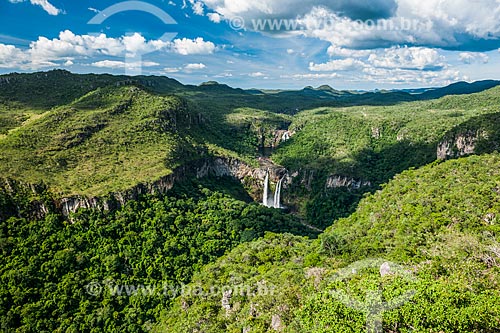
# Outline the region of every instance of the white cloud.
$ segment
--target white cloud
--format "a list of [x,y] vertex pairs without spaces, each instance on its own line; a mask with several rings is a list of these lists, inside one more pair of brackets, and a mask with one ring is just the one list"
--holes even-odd
[[204,38],[197,38],[194,40],[185,38],[181,39],[175,39],[172,45],[173,52],[183,55],[202,54],[212,54],[215,50],[215,44],[211,42],[202,40]]
[[75,64],[74,63],[74,62],[70,60],[67,60],[64,64],[65,67],[69,67]]
[[286,75],[282,75],[281,78],[290,78],[296,80],[303,80],[303,79],[307,80],[328,79],[333,79],[341,77],[342,76],[337,73],[309,73],[305,74],[300,74]]
[[151,52],[160,51],[176,53],[183,55],[198,54],[209,54],[215,52],[215,46],[212,42],[204,41],[201,37],[194,40],[188,39],[177,39],[172,42],[165,42],[161,40],[147,40],[141,35],[137,33],[129,36],[123,36],[119,38],[108,38],[105,34],[95,35],[75,35],[71,30],[61,31],[58,38],[49,39],[41,36],[35,41],[31,42],[28,49],[20,49],[10,45],[0,44],[0,66],[6,68],[39,69],[39,68],[57,66],[58,60],[63,62],[102,56],[110,56],[121,57],[143,55]]
[[101,68],[120,69],[126,68],[127,69],[139,69],[145,67],[154,67],[159,65],[158,63],[152,62],[142,61],[144,62],[126,62],[120,61],[102,60],[104,61],[100,61],[92,63],[92,66]]
[[221,78],[226,78],[233,77],[233,74],[231,73],[226,72],[219,74],[214,77]]
[[163,72],[168,74],[169,73],[176,73],[180,71],[182,69],[178,68],[166,67],[168,68],[164,68],[163,71]]
[[200,16],[204,15],[204,6],[202,2],[193,0],[189,0],[190,3],[193,11],[196,15],[200,15]]
[[482,63],[485,64],[489,62],[489,57],[488,55],[484,53],[472,52],[463,52],[459,54],[459,60],[466,64],[478,63]]
[[345,70],[350,71],[348,76],[343,77],[344,80],[361,83],[372,82],[378,85],[384,84],[391,85],[442,86],[461,80],[468,80],[468,77],[462,75],[459,71],[450,69],[444,56],[440,55],[436,50],[419,47],[395,47],[387,49],[373,50],[366,61],[362,61],[356,58],[349,58],[333,60],[322,64],[310,63],[309,68],[311,71],[322,72],[333,72],[335,73],[321,73],[308,75],[302,74],[296,74],[290,78],[299,79],[318,80],[332,78],[327,76],[333,74],[335,78],[341,77],[334,71],[340,71]]
[[0,68],[22,68],[24,63],[28,60],[28,56],[21,50],[12,45],[0,44]]
[[[339,48],[358,49],[370,49],[400,45],[435,47],[450,49],[474,49],[475,45],[484,47],[486,41],[490,49],[497,48],[500,41],[500,1],[496,0],[381,0],[368,1],[358,0],[341,0],[337,1],[325,0],[260,0],[256,1],[246,0],[202,0],[206,6],[229,19],[240,16],[248,22],[254,19],[276,18],[281,19],[298,18],[299,26],[306,29],[292,32],[281,31],[282,34],[303,35],[324,40]],[[379,24],[375,27],[365,21],[356,21],[357,18],[370,18]],[[252,28],[248,23],[247,28]]]
[[290,55],[295,53],[296,52],[292,49],[287,49],[287,53],[290,54]]
[[221,15],[220,15],[217,13],[208,13],[207,16],[209,19],[211,21],[215,23],[220,23],[222,19]]
[[349,57],[360,58],[368,56],[373,52],[370,50],[356,50],[343,48],[332,45],[327,49],[327,51],[328,55],[332,57],[336,56],[345,57]]
[[165,42],[161,40],[151,40],[147,41],[143,36],[138,33],[128,36],[123,36],[119,38],[108,38],[104,33],[97,36],[83,35],[77,35],[67,30],[60,33],[59,38],[55,38],[51,40],[44,37],[39,37],[38,41],[31,43],[31,52],[34,57],[52,60],[56,60],[65,57],[104,55],[117,56],[145,54],[163,50],[185,55],[194,54],[206,54],[213,53],[215,46],[212,42],[205,42],[201,37],[194,40],[185,38],[181,39],[177,39],[172,42]]
[[260,77],[264,77],[267,75],[261,72],[254,72],[249,74],[248,75],[248,76],[256,78]]
[[[310,12],[298,20],[306,29],[300,33],[308,37],[318,38],[327,41],[341,49],[371,49],[383,47],[389,47],[393,45],[410,44],[418,43],[416,36],[418,32],[426,29],[427,25],[423,23],[415,23],[415,27],[411,26],[411,30],[405,30],[399,26],[400,21],[396,18],[378,20],[378,26],[360,21],[355,21],[351,19],[330,11],[325,8],[315,7]],[[394,29],[385,28],[393,25]],[[330,52],[336,52],[333,48]]]
[[165,49],[172,44],[169,42],[165,42],[161,40],[155,40],[147,41],[143,36],[138,33],[134,33],[133,35],[129,36],[125,36],[121,38],[121,40],[127,54],[136,55],[141,54],[145,54]]
[[[30,4],[37,5],[43,8],[49,15],[53,15],[55,16],[61,13],[62,13],[62,11],[54,6],[47,0],[30,0]],[[12,3],[18,3],[26,1],[27,0],[8,0]]]
[[314,71],[321,71],[325,72],[330,71],[339,71],[358,70],[363,68],[367,65],[361,61],[350,58],[346,58],[348,59],[333,60],[326,63],[320,64],[316,64],[312,62],[309,65],[309,70]]
[[366,74],[360,77],[358,81],[369,81],[378,84],[405,85],[436,86],[441,86],[448,85],[454,82],[462,80],[468,81],[468,77],[464,76],[458,71],[449,69],[438,71],[420,71],[401,69],[392,69],[367,67],[362,71]]
[[67,30],[60,33],[58,38],[50,40],[45,37],[41,37],[36,41],[31,43],[29,51],[32,57],[33,61],[42,60],[56,60],[84,56],[91,56],[97,54],[116,56],[124,54],[126,47],[122,39],[107,38],[103,33],[97,36],[83,35],[77,35]]
[[370,55],[368,61],[376,67],[389,68],[396,68],[420,70],[431,70],[442,69],[447,66],[445,57],[441,55],[434,49],[419,47],[395,47],[384,50],[383,54],[378,54],[374,53]]
[[205,69],[206,67],[206,65],[202,63],[190,63],[192,64],[187,64],[184,68],[187,70],[198,70]]
[[[372,0],[368,5],[365,0],[339,0],[335,1],[327,0],[282,0],[278,1],[274,0],[200,0],[208,7],[229,18],[240,16],[255,18],[259,17],[264,18],[272,17],[287,18],[294,18],[298,15],[303,15],[310,11],[313,7],[321,6],[331,10],[341,12],[348,16],[356,18],[365,18],[386,16],[395,10],[396,6],[395,2],[391,0]],[[365,12],[360,15],[361,11]]]

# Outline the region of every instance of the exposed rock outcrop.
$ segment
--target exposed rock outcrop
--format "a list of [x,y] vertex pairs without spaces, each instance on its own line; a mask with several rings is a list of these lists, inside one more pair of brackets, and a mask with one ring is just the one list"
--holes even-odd
[[[253,167],[239,160],[230,158],[217,157],[194,161],[178,168],[169,175],[161,178],[157,181],[150,183],[143,183],[125,191],[115,192],[102,197],[74,196],[55,200],[54,205],[65,217],[82,209],[95,209],[101,211],[113,210],[123,206],[130,200],[136,200],[142,195],[150,194],[154,195],[166,193],[173,188],[176,183],[192,178],[219,177],[232,177],[240,181],[248,188],[252,188],[252,195],[256,201],[260,200],[266,172],[269,171],[270,179],[276,184],[286,173],[286,169],[274,165],[266,160],[262,160],[260,167]],[[4,189],[13,194],[21,188],[31,191],[34,198],[45,190],[31,184],[15,183],[4,179]],[[31,205],[34,216],[43,217],[50,210],[40,201],[34,201]]]
[[381,129],[377,127],[372,127],[372,138],[376,139],[380,139],[381,137]]
[[274,138],[270,146],[274,148],[277,147],[282,143],[287,141],[291,139],[291,138],[295,133],[295,132],[287,130],[276,130],[274,134]]
[[470,155],[475,153],[476,145],[480,139],[485,138],[486,134],[480,131],[470,130],[465,132],[456,134],[452,137],[444,139],[438,146],[437,151],[437,159],[444,160],[452,158],[456,158],[465,156]]
[[228,290],[223,292],[223,296],[221,300],[221,304],[222,306],[225,310],[227,316],[230,312],[231,308],[231,306],[232,290]]
[[[49,208],[41,197],[46,191],[48,189],[42,184],[33,184],[6,179],[2,179],[0,183],[0,191],[3,191],[8,201],[12,199],[12,203],[15,203],[15,207],[13,207],[13,211],[6,211],[0,210],[0,220],[14,214],[22,218],[22,213],[28,213],[32,218],[39,219],[43,218],[49,211]],[[15,200],[16,196],[31,198],[31,201],[21,201]]]
[[282,322],[281,317],[280,315],[275,314],[272,316],[271,323],[271,328],[275,331],[279,332],[283,331],[285,327],[284,326]]
[[329,189],[342,188],[346,188],[355,190],[360,189],[364,187],[368,187],[372,186],[372,182],[359,179],[355,179],[350,177],[337,175],[333,175],[327,178],[326,184],[326,188]]
[[303,187],[310,191],[312,190],[312,183],[315,177],[316,170],[302,170],[300,171],[295,171],[292,173],[287,175],[285,183],[286,185],[290,185],[294,183],[299,184]]

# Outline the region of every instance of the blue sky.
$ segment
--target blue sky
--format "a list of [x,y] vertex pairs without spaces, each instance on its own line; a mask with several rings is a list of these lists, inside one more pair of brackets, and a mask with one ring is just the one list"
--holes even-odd
[[[373,0],[369,1],[357,0],[166,0],[125,2],[105,0],[0,0],[0,73],[37,71],[61,68],[80,73],[95,73],[165,75],[193,85],[212,80],[243,88],[299,88],[326,84],[341,89],[406,88],[444,85],[461,80],[500,79],[500,0]],[[88,24],[96,15],[102,23]],[[178,24],[165,24],[167,16]]]

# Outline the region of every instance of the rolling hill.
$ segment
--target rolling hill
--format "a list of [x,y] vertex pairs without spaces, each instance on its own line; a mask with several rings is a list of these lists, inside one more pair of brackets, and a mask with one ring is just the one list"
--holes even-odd
[[[411,91],[340,92],[328,86],[292,91],[241,90],[211,81],[194,87],[163,77],[141,76],[79,75],[60,70],[43,73],[1,75],[0,80],[0,331],[12,332],[364,332],[367,325],[382,325],[383,332],[497,332],[500,325],[499,249],[500,185],[500,88],[496,80]],[[283,210],[261,206],[264,187],[282,197]]]
[[[208,265],[193,277],[193,282],[184,290],[198,290],[198,293],[186,293],[179,296],[174,307],[164,315],[163,322],[155,331],[196,332],[237,332],[241,331],[258,332],[364,332],[370,309],[369,292],[381,288],[382,297],[388,302],[403,296],[401,304],[383,313],[383,332],[497,332],[500,324],[499,249],[500,156],[493,154],[431,164],[420,169],[403,172],[381,190],[363,200],[354,214],[339,221],[325,232],[317,242],[290,235],[268,235],[260,240],[240,246],[213,264]],[[381,277],[381,264],[391,271]],[[364,307],[355,307],[356,302],[365,303]],[[222,293],[231,289],[234,293]],[[338,295],[347,295],[348,300]]]

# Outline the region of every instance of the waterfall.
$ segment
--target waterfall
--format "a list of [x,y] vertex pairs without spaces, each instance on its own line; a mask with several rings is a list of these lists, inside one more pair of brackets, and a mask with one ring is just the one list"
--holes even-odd
[[263,200],[263,205],[267,207],[269,207],[268,197],[269,195],[269,171],[267,171],[264,183]]
[[263,199],[262,204],[267,207],[279,209],[282,208],[281,203],[281,195],[282,185],[284,178],[280,179],[276,186],[275,192],[274,194],[274,198],[270,197],[269,181],[270,175],[268,170],[264,181]]
[[276,186],[276,188],[274,196],[274,203],[273,207],[277,209],[280,209],[281,207],[281,191],[283,179],[284,178],[280,179]]

